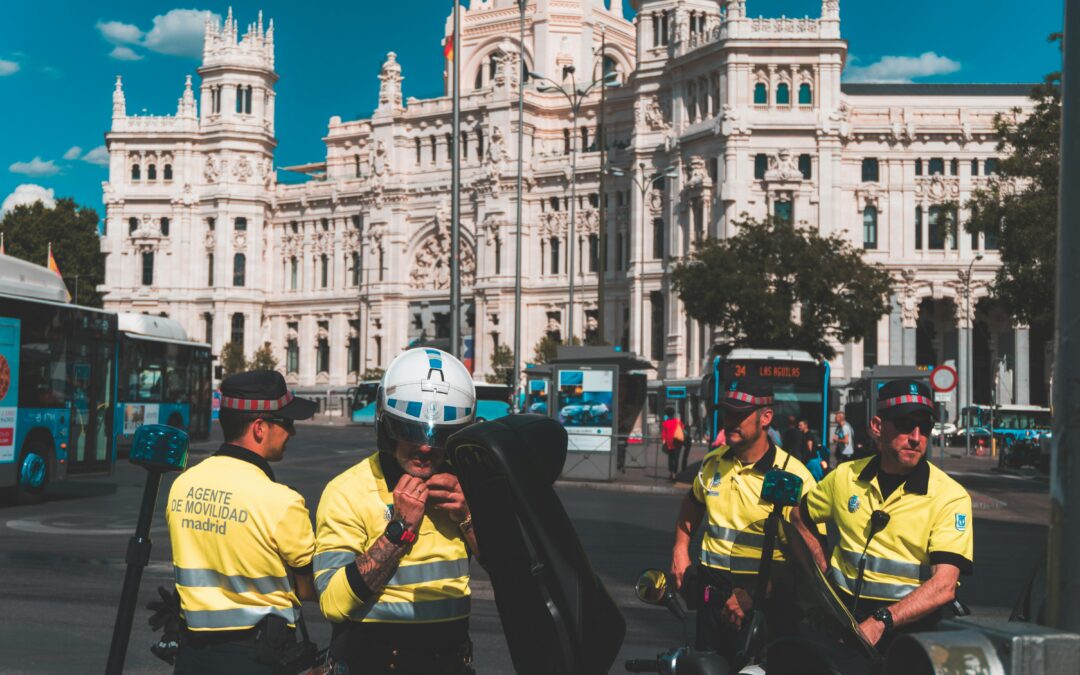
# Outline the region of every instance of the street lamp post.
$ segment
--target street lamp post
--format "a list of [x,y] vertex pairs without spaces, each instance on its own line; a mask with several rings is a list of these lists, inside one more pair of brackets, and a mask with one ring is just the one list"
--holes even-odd
[[[646,178],[645,163],[643,162],[638,165],[638,173],[616,168],[609,169],[612,175],[620,177],[629,177],[640,192],[641,200],[641,214],[639,226],[639,243],[638,280],[640,300],[639,307],[639,322],[638,347],[644,353],[644,297],[645,223],[645,200],[648,192],[654,184],[666,178],[674,178],[678,176],[678,168],[670,165]],[[645,357],[642,352],[640,356]]]
[[519,12],[519,57],[521,62],[519,66],[518,119],[517,176],[516,189],[515,272],[515,311],[513,383],[514,399],[514,412],[520,412],[520,395],[519,390],[521,377],[522,279],[523,167],[524,138],[525,128],[524,112],[525,72],[525,20],[527,0],[518,0]]
[[576,172],[577,150],[577,118],[582,104],[595,88],[604,86],[611,87],[618,86],[616,81],[617,73],[611,72],[585,86],[578,86],[574,75],[576,70],[573,65],[563,67],[563,77],[569,76],[571,80],[571,87],[569,91],[554,80],[537,73],[528,73],[531,78],[549,83],[536,89],[541,93],[557,92],[566,97],[570,105],[571,111],[572,129],[570,139],[571,162],[570,199],[570,211],[568,233],[568,270],[569,280],[567,333],[566,344],[572,344],[574,336],[574,278],[576,223]]
[[973,402],[972,390],[973,376],[973,344],[972,335],[974,328],[974,321],[971,311],[972,277],[973,266],[977,261],[981,261],[984,257],[982,253],[977,253],[970,263],[964,280],[965,286],[965,320],[967,324],[966,346],[965,346],[967,366],[964,379],[965,399],[965,420],[966,454],[971,455],[971,414],[970,409]]

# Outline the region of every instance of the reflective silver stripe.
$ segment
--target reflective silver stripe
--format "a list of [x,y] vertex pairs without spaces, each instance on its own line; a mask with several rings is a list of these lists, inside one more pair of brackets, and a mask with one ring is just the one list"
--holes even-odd
[[439,561],[398,567],[397,571],[387,583],[388,586],[402,586],[448,579],[460,578],[469,574],[469,563],[468,558],[448,561]]
[[[903,561],[897,561],[867,555],[866,571],[924,581],[930,578],[930,566]],[[857,570],[861,554],[839,548],[839,555],[847,563]]]
[[313,561],[316,591],[320,596],[327,588],[337,570],[353,563],[356,558],[356,554],[349,551],[328,551],[315,554]]
[[708,525],[706,529],[707,535],[714,539],[737,543],[741,545],[751,546],[761,548],[764,544],[764,535],[755,533],[751,533],[715,525]]
[[191,569],[175,567],[175,578],[177,585],[188,587],[206,587],[219,588],[237,593],[254,592],[265,594],[277,592],[289,592],[293,589],[287,577],[268,576],[253,578],[240,575],[226,575],[216,570],[210,569]]
[[185,609],[183,613],[186,622],[189,628],[197,630],[202,629],[237,629],[253,627],[264,617],[268,615],[280,616],[290,623],[295,623],[298,617],[298,608],[284,608],[264,606],[258,607],[237,608],[225,610],[195,610]]
[[[894,584],[869,581],[864,578],[861,594],[863,597],[880,598],[892,600],[899,600],[905,597],[919,587],[919,584]],[[840,589],[852,596],[855,592],[855,580],[846,578],[837,568],[830,566],[827,573],[828,578]]]
[[446,620],[466,616],[470,613],[470,596],[463,596],[430,601],[416,602],[395,602],[375,603],[353,611],[349,617],[356,620],[418,622],[428,622]]
[[702,549],[700,556],[701,562],[709,567],[727,570],[736,573],[756,573],[760,567],[760,558],[733,557],[728,555],[713,553]]

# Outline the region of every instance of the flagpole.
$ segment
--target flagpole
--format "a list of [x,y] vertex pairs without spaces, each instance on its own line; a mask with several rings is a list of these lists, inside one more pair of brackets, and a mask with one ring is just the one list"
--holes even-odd
[[451,208],[451,253],[450,316],[450,353],[457,358],[461,359],[461,325],[460,268],[459,263],[461,206],[460,201],[460,135],[461,131],[460,108],[460,89],[461,31],[461,0],[454,0],[453,18],[452,109],[452,145]]

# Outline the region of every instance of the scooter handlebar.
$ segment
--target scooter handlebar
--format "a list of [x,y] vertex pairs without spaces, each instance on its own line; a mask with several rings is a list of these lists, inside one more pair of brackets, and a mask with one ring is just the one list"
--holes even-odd
[[625,668],[628,672],[637,673],[660,673],[659,663],[654,659],[652,660],[641,659],[633,659],[625,661]]

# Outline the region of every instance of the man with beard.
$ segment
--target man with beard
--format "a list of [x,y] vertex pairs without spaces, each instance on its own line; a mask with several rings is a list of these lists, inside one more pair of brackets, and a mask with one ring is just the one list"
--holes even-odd
[[436,349],[422,348],[405,352],[392,363],[383,378],[378,395],[376,430],[379,451],[332,480],[322,495],[316,518],[315,582],[324,616],[334,624],[330,653],[338,672],[407,675],[471,675],[471,643],[468,636],[469,602],[469,555],[479,553],[469,509],[458,481],[444,463],[446,443],[451,434],[471,424],[475,415],[475,389],[469,372],[455,357]]
[[[816,483],[802,462],[774,444],[765,430],[774,418],[774,395],[771,385],[753,378],[731,381],[719,404],[723,410],[723,428],[727,443],[706,455],[692,488],[683,501],[677,520],[671,570],[672,580],[681,589],[690,564],[689,544],[698,525],[707,517],[697,573],[701,597],[688,598],[692,604],[701,601],[697,617],[697,648],[715,651],[731,660],[738,649],[738,637],[744,618],[752,607],[752,597],[762,553],[764,522],[773,508],[760,497],[765,474],[775,467],[802,477],[804,496]],[[771,637],[794,632],[797,617],[783,585],[774,582],[771,594],[764,609]],[[778,551],[774,560],[782,560]]]

